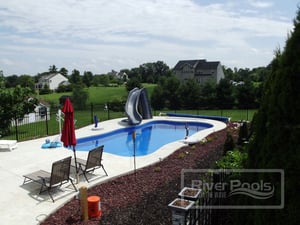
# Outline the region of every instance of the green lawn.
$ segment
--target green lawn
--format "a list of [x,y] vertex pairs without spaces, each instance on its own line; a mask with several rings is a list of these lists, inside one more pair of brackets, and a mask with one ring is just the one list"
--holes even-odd
[[[85,89],[89,92],[88,93],[89,97],[86,104],[90,105],[91,103],[96,104],[104,104],[107,102],[115,100],[124,99],[126,100],[127,96],[127,91],[125,85],[121,85],[123,86],[109,87],[90,87]],[[39,98],[45,100],[45,101],[50,103],[57,104],[59,103],[59,98],[64,95],[65,95],[69,96],[73,94],[71,92],[68,92],[64,93],[55,93],[44,95],[40,95]],[[150,97],[151,95],[153,90],[156,85],[157,84],[143,84],[143,85],[147,90]]]
[[[126,116],[124,111],[120,112],[115,112],[111,110],[105,111],[103,107],[105,103],[118,99],[124,99],[126,102],[127,94],[125,86],[121,86],[117,87],[91,87],[87,89],[89,93],[88,106],[85,110],[76,110],[75,113],[76,125],[75,123],[76,128],[84,127],[93,123],[93,115],[91,115],[90,102],[99,107],[94,112],[98,117],[100,121],[111,119],[124,117]],[[42,137],[49,135],[59,134],[59,125],[56,119],[56,110],[52,109],[51,112],[50,120],[46,121],[22,125],[17,128],[12,127],[10,136],[1,137],[4,139],[18,139],[19,141]],[[230,109],[228,110],[179,110],[175,111],[169,110],[152,111],[153,115],[157,116],[161,113],[169,112],[193,114],[196,115],[202,115],[221,116],[230,117],[231,121],[252,120],[254,113],[258,110],[248,110]],[[52,105],[58,105],[60,97],[64,95],[71,95],[71,93],[55,93],[51,94],[38,96]],[[154,89],[155,84],[142,84],[148,90],[149,99]],[[16,138],[16,133],[18,133],[18,138]]]

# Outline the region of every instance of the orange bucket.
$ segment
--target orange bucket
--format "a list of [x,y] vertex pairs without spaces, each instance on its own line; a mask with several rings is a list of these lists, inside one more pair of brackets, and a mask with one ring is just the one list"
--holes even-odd
[[97,218],[101,216],[102,215],[101,206],[100,197],[98,196],[90,196],[87,198],[88,204],[88,214],[90,218]]

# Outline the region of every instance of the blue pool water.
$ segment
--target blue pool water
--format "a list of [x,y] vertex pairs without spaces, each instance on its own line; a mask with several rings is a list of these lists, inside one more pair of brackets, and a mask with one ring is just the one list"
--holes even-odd
[[[185,122],[163,121],[152,121],[141,125],[123,128],[107,133],[95,136],[92,136],[78,139],[77,141],[76,150],[83,151],[88,151],[100,145],[104,145],[104,152],[115,154],[121,156],[133,156],[135,148],[136,156],[143,156],[154,152],[160,148],[164,145],[175,141],[184,139],[186,135],[186,127],[188,127],[189,136],[195,133],[204,129],[210,128],[213,126],[207,123],[193,122]],[[135,143],[134,145],[132,134],[135,130],[136,136]]]

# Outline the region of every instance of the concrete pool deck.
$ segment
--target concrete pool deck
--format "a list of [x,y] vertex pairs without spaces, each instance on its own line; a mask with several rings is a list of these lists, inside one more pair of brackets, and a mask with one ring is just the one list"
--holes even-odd
[[[38,196],[40,185],[31,182],[23,185],[24,178],[23,175],[42,169],[51,172],[51,167],[53,162],[68,156],[73,156],[73,151],[60,147],[56,148],[42,149],[41,146],[45,143],[45,139],[55,140],[57,135],[37,139],[23,142],[18,142],[18,146],[15,150],[9,151],[0,150],[0,157],[1,161],[0,168],[0,205],[1,209],[0,218],[1,224],[10,225],[23,224],[30,225],[39,224],[49,215],[67,202],[77,194],[70,184],[63,185],[61,189],[53,192],[54,204],[46,191]],[[90,178],[90,182],[86,183],[84,177],[80,175],[80,183],[75,185],[78,187],[82,186],[91,187],[108,180],[134,170],[134,161],[133,157],[123,157],[110,154],[105,152],[105,147],[104,145],[103,164],[109,176],[106,177],[102,169],[96,170]],[[149,155],[136,157],[136,169],[141,168],[159,161],[163,159],[181,147],[186,145],[182,140],[180,140],[166,145]],[[124,127],[123,118],[105,121],[98,123],[99,129],[93,130],[94,125],[90,125],[84,128],[76,129],[76,138],[96,135]],[[207,122],[214,125],[215,127],[203,130],[191,136],[192,140],[200,140],[212,133],[226,128],[226,124],[218,121],[197,118],[167,117],[162,116],[153,118],[154,120],[191,121]],[[88,152],[80,151],[76,152],[78,158],[86,159]],[[75,177],[74,171],[70,176]],[[143,123],[145,123],[150,120],[144,120]]]

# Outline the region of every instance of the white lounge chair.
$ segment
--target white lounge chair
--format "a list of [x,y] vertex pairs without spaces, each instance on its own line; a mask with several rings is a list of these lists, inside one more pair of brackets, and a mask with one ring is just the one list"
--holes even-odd
[[0,140],[0,150],[11,150],[9,151],[16,149],[17,147],[17,141],[15,140]]

